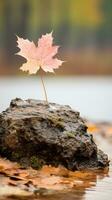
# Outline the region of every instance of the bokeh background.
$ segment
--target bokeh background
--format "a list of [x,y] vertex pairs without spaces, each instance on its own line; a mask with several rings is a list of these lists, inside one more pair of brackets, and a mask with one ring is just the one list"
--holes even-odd
[[29,77],[27,74],[20,72],[19,68],[23,61],[26,61],[18,56],[13,55],[18,51],[16,44],[16,34],[21,37],[36,41],[34,42],[36,43],[39,37],[43,34],[51,32],[53,29],[54,42],[61,46],[59,56],[61,59],[66,61],[61,68],[56,71],[56,75],[46,74],[45,77],[45,83],[47,88],[49,100],[59,103],[69,104],[74,108],[80,110],[82,115],[93,120],[97,120],[112,121],[112,112],[111,114],[112,106],[112,0],[0,0],[0,97],[0,109],[1,111],[7,107],[11,99],[16,97],[27,98],[35,98],[39,99],[43,98],[42,93],[42,89],[38,75]]

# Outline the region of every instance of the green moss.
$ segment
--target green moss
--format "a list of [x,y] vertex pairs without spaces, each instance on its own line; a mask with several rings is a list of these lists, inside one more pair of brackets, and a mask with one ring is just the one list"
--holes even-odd
[[20,157],[21,159],[22,154],[21,156],[21,152],[12,152],[12,158],[15,160],[19,159]]
[[58,121],[58,123],[57,124],[64,128],[63,122]]
[[2,153],[3,152],[7,151],[7,147],[6,146],[2,146],[0,149]]
[[53,118],[49,118],[49,119],[52,123],[54,126],[64,129],[64,125],[62,120],[63,119],[59,118],[51,117]]
[[42,163],[40,159],[37,158],[39,157],[33,156],[30,158],[30,161],[32,168],[37,169],[43,168],[42,167]]
[[74,132],[70,131],[72,132],[66,132],[66,135],[70,138],[75,138]]

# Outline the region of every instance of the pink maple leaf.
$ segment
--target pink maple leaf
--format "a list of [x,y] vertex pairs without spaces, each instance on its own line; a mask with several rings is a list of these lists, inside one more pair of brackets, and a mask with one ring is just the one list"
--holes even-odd
[[53,46],[53,42],[52,31],[51,33],[44,35],[38,40],[38,44],[37,47],[34,43],[34,42],[27,40],[29,39],[24,39],[17,36],[17,40],[18,46],[20,50],[17,54],[23,57],[28,61],[19,68],[23,71],[28,71],[30,75],[31,74],[35,74],[40,68],[40,67],[46,72],[54,72],[54,69],[56,69],[60,66],[62,65],[63,61],[59,60],[60,59],[55,58],[56,53],[57,54],[59,46]]

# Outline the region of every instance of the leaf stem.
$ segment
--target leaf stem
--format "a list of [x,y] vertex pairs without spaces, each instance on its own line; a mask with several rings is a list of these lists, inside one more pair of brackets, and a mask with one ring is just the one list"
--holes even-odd
[[46,103],[49,104],[48,101],[47,93],[43,79],[43,77],[41,73],[40,76],[43,88],[44,92],[45,98]]

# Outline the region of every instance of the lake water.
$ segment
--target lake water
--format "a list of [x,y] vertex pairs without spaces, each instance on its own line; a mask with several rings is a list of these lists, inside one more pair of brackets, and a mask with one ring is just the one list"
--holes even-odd
[[[83,77],[79,76],[79,77],[75,76],[65,77],[58,77],[55,75],[49,77],[47,76],[46,75],[44,79],[47,90],[48,98],[50,102],[54,102],[62,104],[66,104],[70,105],[73,109],[80,111],[81,115],[82,116],[92,120],[103,121],[111,121],[112,123],[112,77]],[[14,77],[6,78],[8,77],[0,78],[0,111],[2,111],[6,109],[12,99],[17,97],[25,99],[30,98],[40,99],[44,99],[44,96],[42,87],[41,82],[39,77],[31,77],[28,76],[24,77]]]
[[[75,109],[80,111],[82,116],[86,117],[86,118],[98,121],[108,121],[112,122],[112,77],[77,77],[73,76],[69,77],[59,77],[54,76],[50,77],[45,77],[45,84],[47,89],[48,97],[50,102],[56,102],[62,104],[67,104]],[[57,192],[56,194],[45,196],[39,196],[38,199],[41,200],[90,200],[105,200],[112,199],[112,143],[108,141],[104,138],[97,134],[96,133],[95,138],[98,145],[104,152],[108,154],[110,161],[110,166],[108,171],[108,169],[95,172],[90,172],[79,177],[78,181],[73,190],[69,192],[61,193]],[[17,97],[25,99],[30,98],[43,99],[43,92],[41,84],[39,77],[18,77],[14,78],[13,76],[9,78],[0,78],[0,111],[6,109],[12,99]],[[27,197],[23,199],[28,199]],[[38,198],[33,198],[35,200]]]

